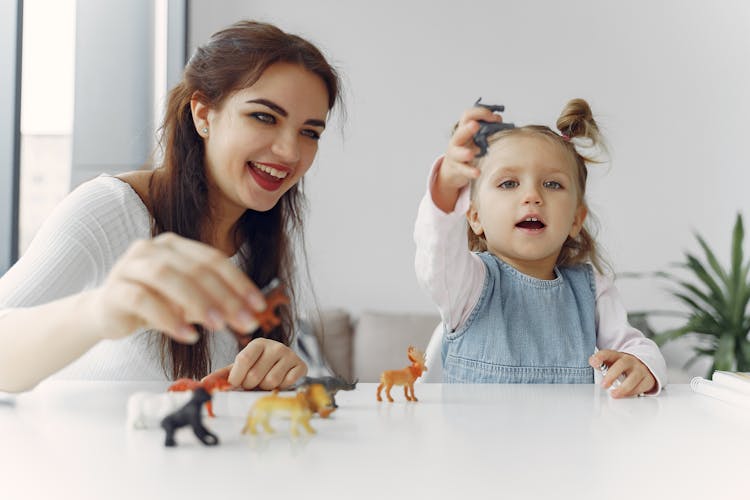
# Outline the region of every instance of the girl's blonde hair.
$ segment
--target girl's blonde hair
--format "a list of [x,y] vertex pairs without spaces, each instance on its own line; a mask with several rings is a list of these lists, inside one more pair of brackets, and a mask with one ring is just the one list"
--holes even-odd
[[[491,145],[505,138],[524,135],[543,137],[561,146],[570,156],[576,166],[576,178],[579,196],[578,202],[585,205],[585,191],[588,172],[587,165],[591,163],[600,163],[597,159],[579,152],[574,143],[573,139],[583,139],[587,143],[580,146],[606,152],[606,147],[588,103],[582,99],[573,99],[567,103],[556,122],[558,133],[546,126],[533,125],[501,130],[489,138],[488,144]],[[564,243],[556,263],[559,266],[566,266],[589,262],[602,274],[607,266],[599,253],[596,242],[592,234],[592,225],[593,215],[589,213],[584,226],[576,238],[568,237]],[[476,235],[469,226],[468,231],[468,243],[470,250],[480,252],[487,251],[487,245],[484,235]],[[475,201],[477,181],[472,181],[470,189],[471,199]],[[485,156],[477,162],[480,166]]]

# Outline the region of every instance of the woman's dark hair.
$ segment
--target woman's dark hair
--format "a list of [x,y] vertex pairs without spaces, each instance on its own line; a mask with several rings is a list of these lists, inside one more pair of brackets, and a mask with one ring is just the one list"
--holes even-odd
[[[163,153],[163,162],[153,173],[149,187],[150,206],[153,218],[152,236],[169,231],[199,241],[206,241],[211,229],[204,157],[205,153],[203,140],[196,131],[191,111],[191,100],[195,94],[209,107],[219,108],[227,96],[236,91],[253,85],[268,67],[279,62],[297,64],[320,77],[327,89],[329,111],[340,99],[340,81],[337,73],[317,48],[301,37],[283,32],[273,25],[250,21],[241,21],[217,32],[192,55],[184,71],[182,81],[169,92],[163,124],[160,129],[160,143]],[[282,280],[293,304],[295,268],[294,242],[304,242],[302,214],[306,203],[302,192],[296,184],[286,192],[272,209],[262,212],[248,209],[237,223],[234,236],[239,250],[241,268],[260,288],[276,277]],[[198,327],[201,332],[200,339],[195,345],[180,344],[165,336],[160,336],[161,361],[166,375],[175,378],[185,377],[199,378],[211,372],[209,342],[205,329]],[[289,345],[293,330],[293,308],[282,308],[280,325],[265,336]],[[244,345],[248,341],[238,336],[238,346]]]

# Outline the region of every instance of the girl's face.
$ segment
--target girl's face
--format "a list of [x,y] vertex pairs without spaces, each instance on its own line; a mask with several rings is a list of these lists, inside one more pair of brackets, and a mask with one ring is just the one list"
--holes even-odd
[[298,65],[289,63],[275,63],[267,68],[253,85],[230,94],[218,108],[209,108],[196,99],[192,101],[194,119],[198,132],[205,140],[205,159],[209,189],[209,201],[225,215],[238,217],[247,209],[266,211],[274,207],[284,193],[297,183],[310,167],[318,150],[318,140],[323,132],[328,111],[328,94],[325,84],[320,77]]
[[553,279],[554,267],[563,244],[568,236],[576,237],[581,229],[587,212],[584,204],[578,201],[581,197],[578,186],[574,161],[564,149],[547,138],[530,135],[518,135],[501,139],[490,147],[488,155],[483,161],[482,172],[467,216],[472,230],[486,239],[488,250],[522,272],[541,279]]

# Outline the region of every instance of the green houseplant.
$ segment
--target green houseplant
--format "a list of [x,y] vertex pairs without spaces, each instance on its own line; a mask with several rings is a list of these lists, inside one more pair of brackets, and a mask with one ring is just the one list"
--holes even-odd
[[[684,261],[676,265],[686,270],[691,278],[686,279],[669,272],[657,272],[656,276],[669,280],[673,287],[669,292],[688,309],[687,314],[667,311],[645,311],[631,316],[646,334],[652,334],[654,340],[660,345],[687,334],[697,334],[702,341],[700,346],[694,348],[696,354],[688,364],[705,355],[714,358],[708,376],[715,370],[737,371],[744,372],[750,371],[750,342],[747,335],[750,330],[750,317],[746,314],[750,297],[750,283],[748,279],[750,260],[744,262],[743,246],[744,232],[742,216],[738,213],[732,234],[730,263],[728,269],[722,266],[705,240],[697,233],[696,238],[703,251],[703,260],[687,252]],[[661,332],[653,333],[643,321],[650,315],[666,315],[680,316],[686,321],[680,326]]]

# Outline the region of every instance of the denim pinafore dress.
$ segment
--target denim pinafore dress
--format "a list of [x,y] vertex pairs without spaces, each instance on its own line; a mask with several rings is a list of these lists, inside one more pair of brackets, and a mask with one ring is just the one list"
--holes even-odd
[[492,254],[486,252],[478,254],[488,270],[479,301],[465,323],[456,331],[444,333],[442,347],[443,381],[449,383],[594,383],[593,369],[588,365],[588,357],[594,353],[596,344],[595,285],[592,267],[587,264],[555,268],[556,279],[542,280],[525,275]]

